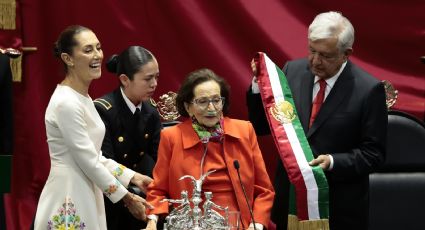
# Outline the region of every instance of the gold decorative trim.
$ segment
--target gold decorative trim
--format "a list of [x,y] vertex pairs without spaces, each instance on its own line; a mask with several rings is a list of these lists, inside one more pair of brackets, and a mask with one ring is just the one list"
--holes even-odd
[[10,66],[12,74],[12,81],[15,82],[21,82],[22,80],[22,55],[17,57],[10,59]]
[[94,100],[94,102],[99,104],[103,106],[106,110],[108,110],[112,108],[112,105],[106,100],[101,98],[97,98],[99,99]]
[[16,4],[15,0],[0,0],[0,29],[9,30],[15,30],[16,28]]
[[157,107],[157,104],[153,98],[150,98],[150,104],[155,107]]
[[[0,52],[7,55],[10,59],[10,66],[12,74],[12,81],[15,82],[22,82],[22,70],[23,52],[20,51],[16,49],[12,48],[0,48]],[[37,51],[37,47],[21,47],[21,51]],[[1,8],[1,3],[0,5]]]
[[180,116],[177,109],[176,105],[176,101],[177,93],[170,91],[169,92],[160,96],[158,102],[156,103],[158,112],[162,118],[166,121],[176,121]]
[[329,223],[328,219],[308,220],[299,221],[296,215],[288,215],[288,229],[295,230],[329,230]]
[[384,85],[386,96],[386,101],[387,109],[390,109],[396,102],[398,98],[398,90],[396,90],[390,82],[386,80],[382,80],[382,82]]
[[270,107],[270,112],[273,117],[278,121],[283,124],[285,124],[292,123],[292,122],[296,117],[292,104],[287,101],[281,101],[283,102],[279,102],[272,107]]

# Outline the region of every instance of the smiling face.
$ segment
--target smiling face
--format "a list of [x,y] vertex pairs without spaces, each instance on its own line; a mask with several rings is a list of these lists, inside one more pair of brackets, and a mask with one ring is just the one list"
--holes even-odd
[[337,38],[328,38],[324,39],[320,39],[313,41],[309,41],[309,54],[308,58],[310,67],[313,74],[323,79],[327,79],[335,75],[339,70],[342,64],[346,61],[348,57],[351,53],[351,49],[342,52],[338,49],[337,42],[338,42]]
[[130,99],[131,102],[137,106],[141,101],[149,100],[152,96],[157,86],[158,79],[159,75],[159,69],[158,64],[155,58],[153,58],[152,61],[147,62],[146,64],[141,67],[139,71],[135,73],[132,80],[128,78],[125,74],[120,75],[120,80],[122,84],[125,95]]
[[218,123],[222,116],[222,107],[218,106],[217,109],[213,102],[209,102],[208,107],[204,108],[193,101],[205,99],[209,100],[214,99],[221,98],[221,94],[220,87],[218,83],[212,80],[198,84],[193,90],[194,97],[191,103],[185,103],[186,110],[190,116],[194,116],[200,124],[208,127],[212,127]]
[[103,52],[99,41],[96,36],[92,31],[88,30],[84,30],[77,34],[76,34],[74,38],[76,43],[72,50],[72,54],[62,53],[61,56],[62,59],[68,67],[69,74],[73,75],[85,82],[90,82],[91,80],[100,78],[101,74],[101,65],[103,58]]

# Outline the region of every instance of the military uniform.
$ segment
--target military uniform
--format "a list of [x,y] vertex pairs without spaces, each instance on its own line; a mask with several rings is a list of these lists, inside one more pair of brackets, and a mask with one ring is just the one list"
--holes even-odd
[[[106,132],[102,147],[102,151],[104,156],[112,159],[142,174],[152,177],[152,171],[157,158],[157,150],[162,126],[158,112],[152,102],[143,102],[141,110],[139,114],[133,114],[123,98],[120,88],[93,101],[106,127]],[[105,198],[108,229],[135,229],[140,230],[143,226],[143,222],[134,218],[121,201],[117,204],[113,204]]]

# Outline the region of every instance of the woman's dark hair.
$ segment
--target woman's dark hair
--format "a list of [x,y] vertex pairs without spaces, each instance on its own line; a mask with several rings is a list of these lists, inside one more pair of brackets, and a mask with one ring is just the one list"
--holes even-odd
[[68,68],[61,58],[61,54],[64,53],[71,55],[73,54],[73,48],[78,44],[75,38],[76,35],[83,31],[92,31],[88,28],[80,25],[73,25],[68,27],[63,31],[61,32],[57,40],[54,44],[54,55],[60,59],[64,64],[65,72],[67,72]]
[[138,72],[143,66],[154,59],[154,57],[150,51],[140,46],[130,46],[119,55],[115,54],[110,57],[107,62],[106,65],[108,71],[117,74],[117,76],[124,74],[131,80],[133,80],[134,74]]
[[205,68],[191,72],[187,75],[180,88],[177,95],[176,100],[176,106],[180,115],[186,117],[190,117],[185,108],[184,103],[189,103],[193,100],[194,96],[194,88],[198,85],[205,82],[210,81],[215,81],[220,86],[220,90],[221,96],[225,98],[225,102],[222,111],[225,116],[229,112],[230,104],[230,96],[229,98],[230,91],[230,87],[226,81],[222,78],[215,74],[212,70]]

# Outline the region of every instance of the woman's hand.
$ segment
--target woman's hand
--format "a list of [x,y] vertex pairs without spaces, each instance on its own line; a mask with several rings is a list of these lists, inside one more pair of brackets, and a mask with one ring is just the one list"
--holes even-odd
[[149,177],[136,172],[134,176],[133,177],[130,182],[137,186],[143,193],[147,194],[147,188],[149,184],[153,181],[153,179]]
[[156,230],[157,228],[156,221],[154,220],[148,220],[147,225],[145,229],[146,230]]
[[136,218],[143,221],[146,221],[146,208],[153,209],[153,206],[149,204],[146,200],[139,196],[129,192],[124,196],[123,200],[125,205],[128,209],[131,214]]

